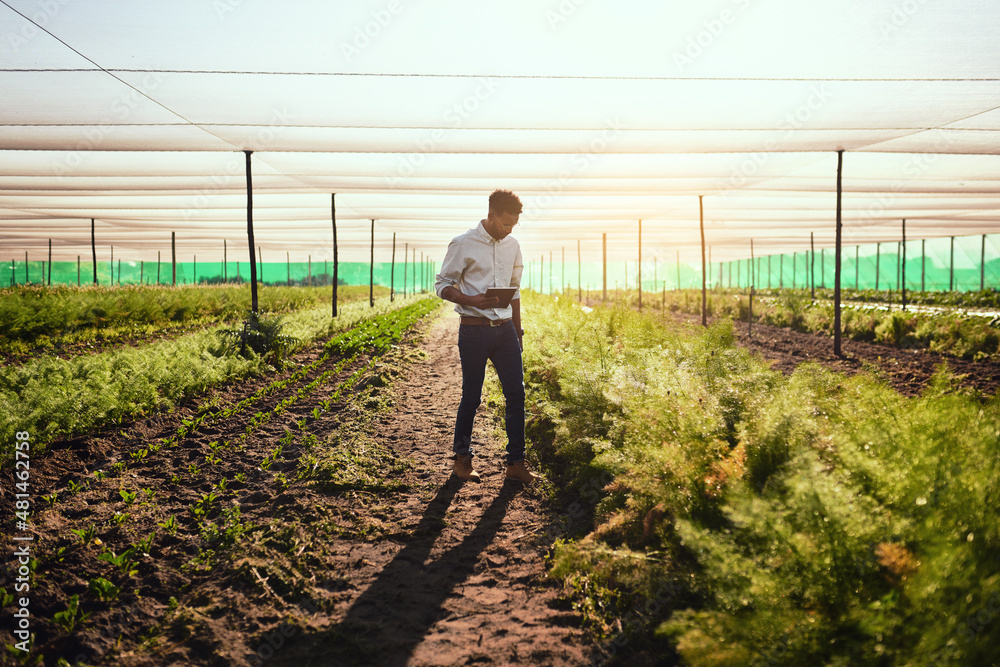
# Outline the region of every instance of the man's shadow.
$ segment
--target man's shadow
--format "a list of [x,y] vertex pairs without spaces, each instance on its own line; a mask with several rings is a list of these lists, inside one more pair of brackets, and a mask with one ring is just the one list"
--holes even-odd
[[473,574],[479,557],[495,538],[513,499],[524,487],[518,482],[506,481],[497,496],[484,512],[476,526],[464,539],[432,562],[426,563],[433,546],[447,525],[445,515],[463,482],[452,476],[430,502],[406,546],[385,567],[372,584],[356,599],[340,622],[326,630],[308,633],[289,642],[295,649],[279,652],[269,664],[285,664],[300,667],[336,665],[370,665],[401,666],[406,664],[417,646],[440,618],[443,605],[457,587]]

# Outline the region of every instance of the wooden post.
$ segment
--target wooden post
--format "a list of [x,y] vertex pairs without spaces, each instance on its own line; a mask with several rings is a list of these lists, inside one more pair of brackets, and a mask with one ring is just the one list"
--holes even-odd
[[926,291],[925,284],[925,275],[926,253],[925,251],[926,239],[922,239],[921,242],[921,292]]
[[258,278],[259,284],[263,285],[264,281],[263,271],[264,265],[262,258],[262,247],[258,245],[257,247],[258,251],[257,256],[258,258],[259,274]]
[[157,250],[157,285],[161,284],[161,251]]
[[581,247],[581,243],[580,239],[577,240],[578,258],[578,301],[582,303],[582,268]]
[[[110,283],[111,287],[115,284],[114,277],[114,265],[113,244],[110,247],[110,261],[109,265]],[[27,270],[27,253],[26,255],[26,272]],[[120,276],[119,281],[120,283]]]
[[954,245],[955,237],[951,235],[950,240],[950,261],[949,284],[949,291],[954,291]]
[[370,307],[374,307],[374,297],[373,293],[374,281],[374,239],[375,235],[374,228],[375,220],[371,218],[371,225],[370,262]]
[[[754,284],[753,280],[754,274],[748,267],[748,285],[749,289],[748,308],[748,338],[752,338],[752,323],[753,319],[752,315],[753,309]],[[751,237],[750,242],[750,263],[752,266],[754,259],[754,251],[753,240]]]
[[403,287],[403,296],[406,297],[407,295],[407,276],[408,254],[408,241],[404,246],[404,261],[402,267],[403,278],[404,282]]
[[251,159],[252,151],[245,150],[246,177],[247,195],[247,227],[250,268],[251,296],[251,311],[256,314],[258,311],[258,299],[256,265],[255,256],[253,250],[255,246],[253,227],[253,219],[252,214],[253,210],[252,199],[252,168]]
[[97,258],[96,253],[95,230],[95,221],[93,217],[91,220],[91,236],[92,246],[93,268],[93,282],[95,286],[98,285]]
[[640,311],[642,308],[642,294],[643,290],[642,283],[642,220],[639,220],[639,231],[638,242],[639,248],[636,275],[637,273],[637,281],[639,296],[638,306]]
[[[48,286],[51,286],[52,262],[52,243],[51,238],[48,241],[48,278],[47,282]],[[984,248],[985,246],[985,236],[984,238]]]
[[836,223],[835,256],[834,297],[834,354],[842,357],[841,346],[841,277],[842,245],[842,181],[843,149],[838,149],[837,176]]
[[[25,251],[25,283],[26,285],[30,283],[29,273],[28,260],[29,262],[28,255],[28,251]],[[113,273],[112,275],[112,285],[113,283]]]
[[394,282],[395,253],[396,249],[396,234],[394,231],[393,235],[391,263],[390,278],[390,302],[393,302],[395,297]]
[[339,266],[338,251],[337,226],[335,204],[335,193],[331,193],[331,213],[333,240],[333,276],[332,280],[333,284],[332,293],[332,317],[338,317],[338,287],[339,281],[338,272]]
[[811,300],[815,302],[815,258],[814,237],[814,233],[810,231],[810,255],[809,278],[811,293]]
[[880,272],[880,243],[882,242],[877,242],[876,257],[876,268],[875,285],[875,289],[877,292],[879,288]]
[[175,232],[171,231],[171,236],[172,264],[172,285],[176,286],[176,245]]
[[227,247],[227,243],[224,238],[224,248],[223,271],[223,281],[228,284],[228,268]]
[[312,287],[311,266],[311,254],[308,254],[307,257],[308,265],[307,276],[308,286]]
[[[980,290],[981,292],[985,290],[985,257],[986,235],[983,233],[981,243],[981,260],[980,265],[981,273]],[[50,268],[51,266],[51,257],[50,259]],[[50,283],[51,285],[51,278]]]
[[80,255],[77,256],[78,282],[78,286],[82,285],[81,284],[81,259]]
[[290,266],[290,251],[286,251],[286,285],[291,287]]
[[603,288],[603,295],[602,299],[605,303],[607,299],[607,234],[602,232],[602,274],[603,278],[602,282]]
[[[193,256],[193,284],[196,285],[198,284],[197,273],[197,259],[195,253]],[[120,283],[120,266],[119,268],[119,285]]]
[[144,284],[144,260],[140,260],[140,285]]
[[707,327],[707,272],[703,208],[703,196],[699,194],[699,206],[700,228],[701,243],[702,265],[702,325]]
[[118,279],[118,283],[120,286],[121,282],[121,261],[119,257],[117,268]]
[[902,310],[906,312],[906,286],[905,282],[906,276],[906,235],[905,218],[902,221],[902,241],[901,264],[901,298]]

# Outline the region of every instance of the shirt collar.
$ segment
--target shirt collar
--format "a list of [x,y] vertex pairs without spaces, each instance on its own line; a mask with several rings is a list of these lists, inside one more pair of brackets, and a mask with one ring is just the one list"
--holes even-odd
[[488,243],[499,243],[499,241],[490,235],[488,231],[485,228],[484,221],[481,220],[477,226],[476,231],[481,240]]

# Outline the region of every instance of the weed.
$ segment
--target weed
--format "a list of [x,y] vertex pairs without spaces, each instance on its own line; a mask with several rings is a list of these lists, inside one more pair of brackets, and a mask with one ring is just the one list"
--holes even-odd
[[101,601],[110,601],[116,598],[121,590],[109,580],[99,577],[93,579],[89,580],[88,585],[89,590]]

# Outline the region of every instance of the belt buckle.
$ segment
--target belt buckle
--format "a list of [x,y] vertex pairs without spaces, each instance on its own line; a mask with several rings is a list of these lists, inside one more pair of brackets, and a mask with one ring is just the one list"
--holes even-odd
[[502,322],[500,321],[489,319],[487,318],[489,322],[490,326],[494,328],[502,325]]

